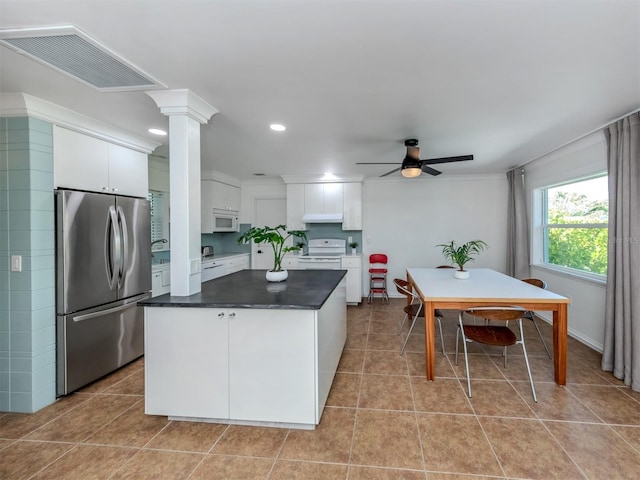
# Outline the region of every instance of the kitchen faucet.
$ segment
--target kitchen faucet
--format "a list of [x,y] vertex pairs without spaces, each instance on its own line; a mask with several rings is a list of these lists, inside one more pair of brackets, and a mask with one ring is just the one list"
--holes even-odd
[[163,239],[156,240],[151,243],[151,247],[153,247],[154,244],[159,243],[167,243],[168,241],[168,240],[163,238]]

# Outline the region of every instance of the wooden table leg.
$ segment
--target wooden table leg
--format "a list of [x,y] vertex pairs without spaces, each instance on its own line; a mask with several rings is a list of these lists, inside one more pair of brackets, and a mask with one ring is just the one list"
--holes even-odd
[[566,303],[558,304],[558,309],[553,312],[553,332],[554,354],[554,368],[555,380],[558,385],[566,385],[567,356],[568,326],[568,307]]
[[423,306],[425,314],[425,339],[426,361],[426,377],[428,381],[433,381],[435,376],[435,326],[434,309],[431,302],[424,302]]

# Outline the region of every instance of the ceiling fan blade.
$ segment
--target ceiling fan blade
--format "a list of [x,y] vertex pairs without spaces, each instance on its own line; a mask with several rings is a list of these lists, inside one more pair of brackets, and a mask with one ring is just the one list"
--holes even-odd
[[400,170],[401,168],[402,167],[398,167],[385,173],[381,175],[380,176],[380,177],[384,177],[392,174]]
[[466,161],[475,159],[473,155],[465,155],[461,156],[444,157],[431,159],[420,160],[422,165],[428,165],[445,163],[461,161]]
[[427,173],[433,176],[436,176],[441,174],[442,172],[439,171],[428,166],[423,164],[421,167],[421,170],[425,173]]
[[401,162],[356,162],[356,165],[393,165],[398,164]]

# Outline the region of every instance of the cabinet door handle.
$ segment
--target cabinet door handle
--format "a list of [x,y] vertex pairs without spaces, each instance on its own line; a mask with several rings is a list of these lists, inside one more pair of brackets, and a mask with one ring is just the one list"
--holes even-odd
[[219,318],[224,317],[225,313],[224,315],[224,312],[220,312],[218,315]]
[[232,313],[229,314],[230,319],[231,318],[235,318],[235,316],[236,314],[232,312]]

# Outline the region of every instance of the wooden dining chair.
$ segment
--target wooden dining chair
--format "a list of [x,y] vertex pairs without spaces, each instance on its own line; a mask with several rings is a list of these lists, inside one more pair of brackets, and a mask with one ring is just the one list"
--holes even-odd
[[[549,358],[552,358],[551,354],[542,334],[538,325],[535,318],[535,312],[528,310],[523,318],[527,319],[532,321]],[[524,278],[526,279],[521,279],[522,281],[538,287],[543,289],[547,289],[547,284],[543,280],[536,278]]]
[[[409,282],[403,279],[395,278],[393,282],[396,288],[399,293],[406,296],[411,299],[410,303],[404,307],[404,317],[398,328],[398,334],[399,336],[408,317],[412,318],[410,327],[401,349],[400,355],[403,354],[413,329],[418,318],[425,318],[422,300],[413,290],[409,288]],[[440,334],[443,357],[445,354],[444,341],[441,322],[442,314],[437,308],[434,312],[434,316],[438,323]]]
[[[459,314],[459,323],[456,338],[456,346],[455,363],[458,364],[459,339],[462,335],[469,398],[472,397],[467,346],[468,343],[473,341],[488,345],[504,347],[521,344],[534,401],[537,402],[537,398],[527,354],[522,325],[522,319],[528,310],[518,306],[508,307],[501,306],[497,307],[483,306],[470,308]],[[463,319],[464,314],[489,320],[484,324],[464,324]],[[515,321],[519,329],[519,339],[507,324],[511,321]],[[505,353],[504,358],[504,366],[507,367],[507,357]]]

